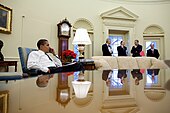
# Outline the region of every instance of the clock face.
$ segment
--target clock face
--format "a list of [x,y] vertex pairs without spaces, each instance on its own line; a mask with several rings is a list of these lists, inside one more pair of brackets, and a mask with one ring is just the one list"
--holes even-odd
[[61,34],[64,35],[69,36],[69,32],[70,28],[68,24],[64,23],[61,25]]

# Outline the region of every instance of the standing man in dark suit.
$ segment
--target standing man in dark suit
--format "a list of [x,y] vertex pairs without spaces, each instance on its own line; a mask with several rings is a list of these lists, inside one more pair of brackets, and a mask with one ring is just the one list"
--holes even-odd
[[[154,57],[158,59],[160,55],[157,49],[154,49],[154,45],[152,42],[150,45],[151,48],[148,50],[147,51],[147,56],[150,57]],[[152,80],[154,80],[154,76],[158,75],[159,73],[159,69],[149,69],[147,70],[148,74],[152,76]]]
[[2,53],[1,54],[1,50],[3,46],[3,41],[0,40],[0,61],[4,61],[4,57]]
[[108,37],[106,40],[106,43],[102,45],[102,48],[103,56],[112,56],[113,51],[112,50],[111,45],[110,47],[111,41]]
[[150,45],[151,48],[148,50],[147,51],[147,56],[150,57],[154,57],[158,59],[160,55],[157,49],[154,49],[154,44],[152,42]]
[[[4,57],[1,51],[2,48],[4,44],[3,45],[3,41],[0,40],[0,61],[4,61]],[[7,70],[7,66],[0,66],[0,72],[6,72]]]
[[127,56],[127,51],[126,53],[127,49],[127,46],[126,48],[125,43],[126,42],[122,41],[120,42],[120,46],[117,47],[118,55],[119,56]]
[[131,52],[133,57],[136,57],[141,56],[140,53],[142,50],[142,45],[140,45],[138,40],[135,40],[134,43],[135,45],[132,47]]

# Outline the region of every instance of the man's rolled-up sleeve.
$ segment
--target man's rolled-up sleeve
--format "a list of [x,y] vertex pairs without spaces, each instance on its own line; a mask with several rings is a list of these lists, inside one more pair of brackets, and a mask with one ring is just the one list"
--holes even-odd
[[46,67],[41,66],[39,62],[40,56],[35,52],[31,52],[28,57],[27,66],[28,69],[39,69],[44,72],[47,72],[49,69]]

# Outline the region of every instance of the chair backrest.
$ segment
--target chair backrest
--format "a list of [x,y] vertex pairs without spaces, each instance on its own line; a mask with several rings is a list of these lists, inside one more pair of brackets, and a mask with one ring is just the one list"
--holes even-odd
[[18,47],[18,49],[20,60],[23,73],[27,73],[28,71],[27,66],[27,62],[28,56],[31,51],[37,51],[37,49],[29,48],[22,47]]

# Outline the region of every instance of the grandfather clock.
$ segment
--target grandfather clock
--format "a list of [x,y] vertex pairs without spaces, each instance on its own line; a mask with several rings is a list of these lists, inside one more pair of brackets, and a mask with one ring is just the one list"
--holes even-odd
[[63,106],[66,106],[69,102],[71,100],[70,95],[70,87],[68,85],[68,75],[65,73],[59,73],[58,76],[58,83],[57,81],[58,84],[56,90],[57,91],[56,95],[57,93],[56,97],[56,101]]
[[62,52],[66,50],[68,50],[68,41],[71,35],[71,27],[72,27],[68,20],[65,18],[65,19],[61,21],[61,22],[57,24],[58,28],[58,40],[59,38],[58,45],[58,55],[61,56],[62,61],[63,59]]
[[[69,45],[68,41],[71,35],[71,27],[72,27],[68,20],[65,17],[65,19],[61,21],[61,22],[57,24],[58,28],[58,54],[61,58],[62,62],[63,60],[62,52],[66,50],[68,50],[68,45],[69,47],[68,43]],[[58,84],[56,92],[57,90],[57,96],[56,101],[60,103],[61,105],[66,106],[70,100],[70,87],[68,85],[68,77],[66,73],[59,73],[58,76]]]

